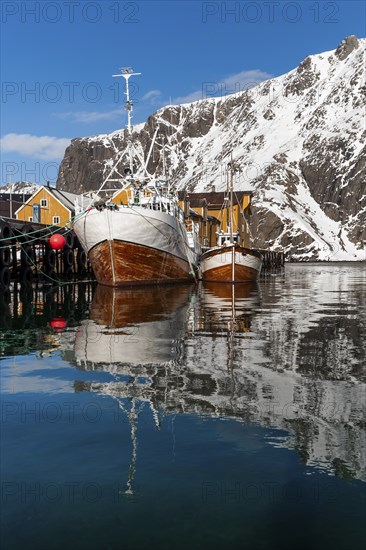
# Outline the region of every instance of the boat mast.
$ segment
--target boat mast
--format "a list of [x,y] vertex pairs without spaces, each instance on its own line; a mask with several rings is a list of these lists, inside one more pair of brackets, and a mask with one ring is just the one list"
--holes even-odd
[[123,77],[125,80],[125,85],[126,89],[125,93],[126,97],[125,107],[127,112],[128,146],[129,162],[130,175],[133,176],[133,155],[132,132],[132,127],[131,123],[133,107],[133,103],[130,98],[129,83],[129,78],[132,76],[137,76],[142,74],[133,72],[131,67],[126,68],[120,68],[121,74],[111,75],[114,77]]
[[229,196],[229,205],[230,227],[230,241],[232,248],[232,282],[235,282],[235,246],[233,232],[233,224],[234,220],[233,209],[233,176],[234,172],[238,171],[238,166],[234,162],[231,153],[231,160],[228,165],[228,169],[229,175],[228,173]]
[[231,156],[231,161],[229,164],[229,204],[230,226],[230,242],[232,245],[234,241],[233,238],[233,173],[234,169],[232,157]]
[[162,138],[162,152],[163,170],[163,177],[165,181],[167,178],[166,164],[165,149],[165,141],[163,137]]

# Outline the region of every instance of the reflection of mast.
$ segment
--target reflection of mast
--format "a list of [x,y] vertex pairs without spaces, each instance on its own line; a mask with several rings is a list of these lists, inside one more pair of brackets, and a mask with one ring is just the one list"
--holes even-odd
[[130,98],[129,85],[129,77],[134,76],[141,75],[141,73],[134,73],[132,68],[120,68],[121,74],[113,75],[111,76],[116,77],[123,77],[125,80],[126,89],[125,93],[126,97],[125,107],[127,112],[127,118],[128,140],[128,145],[129,163],[130,175],[133,176],[133,155],[132,132],[132,128],[131,121],[132,117],[133,103]]
[[[133,487],[132,487],[136,472],[137,454],[137,448],[138,444],[137,435],[137,426],[138,416],[145,404],[144,401],[138,410],[138,397],[132,397],[131,402],[131,407],[129,413],[125,408],[120,399],[118,402],[120,407],[127,415],[130,426],[130,432],[132,448],[131,459],[128,471],[128,478],[126,484],[125,495],[134,495]],[[149,404],[151,409],[156,427],[160,430],[160,423],[157,411],[150,399],[148,399]]]
[[132,455],[128,473],[128,481],[127,479],[125,494],[129,495],[133,495],[132,482],[133,482],[136,470],[137,452],[137,425],[138,413],[136,407],[136,398],[133,398],[131,407],[130,411],[128,415],[130,424],[131,432],[132,451]]
[[231,319],[228,323],[228,370],[232,373],[233,356],[234,350],[233,343],[234,345],[235,332],[237,328],[236,318],[235,303],[235,286],[233,283],[231,286]]

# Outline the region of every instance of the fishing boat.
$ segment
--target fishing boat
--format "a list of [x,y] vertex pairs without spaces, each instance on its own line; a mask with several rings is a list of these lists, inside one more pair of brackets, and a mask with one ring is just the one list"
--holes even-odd
[[[135,175],[135,162],[141,162],[139,155],[134,155],[132,136],[131,114],[133,105],[129,94],[129,77],[141,74],[135,73],[129,68],[124,68],[118,76],[124,77],[126,86],[127,134],[127,156],[125,150],[119,154],[114,165],[95,196],[90,200],[81,199],[75,206],[75,218],[73,224],[73,229],[89,258],[97,280],[101,284],[115,287],[134,284],[155,284],[193,281],[196,276],[195,272],[201,251],[197,229],[189,235],[185,226],[185,214],[179,207],[175,192],[164,177],[155,179],[147,173],[147,167],[158,130],[156,130],[142,170],[143,176],[138,179]],[[117,165],[125,155],[129,160],[129,167],[125,169],[121,183],[126,197],[125,201],[119,204],[114,199],[118,190],[108,197],[107,181],[121,181],[112,177],[114,172],[118,174]]]
[[224,206],[228,211],[229,226],[227,232],[220,229],[217,235],[217,245],[209,249],[201,255],[199,268],[200,278],[205,281],[224,282],[230,283],[254,281],[259,277],[262,265],[262,257],[260,253],[243,245],[239,230],[234,231],[233,200],[233,174],[238,168],[232,160],[228,165],[228,191]]

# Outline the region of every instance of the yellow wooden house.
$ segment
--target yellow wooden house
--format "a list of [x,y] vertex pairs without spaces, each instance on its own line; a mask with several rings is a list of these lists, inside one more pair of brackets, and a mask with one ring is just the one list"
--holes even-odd
[[149,198],[153,197],[154,193],[153,188],[146,187],[142,186],[140,191],[140,189],[137,181],[132,185],[134,186],[129,185],[123,188],[116,190],[112,196],[111,200],[118,205],[125,205],[130,204],[136,194],[136,191],[142,192],[144,197],[145,198]]
[[[227,199],[227,193],[222,192],[189,193],[186,191],[181,191],[178,195],[180,207],[186,211],[192,209],[199,214],[206,220],[210,217],[215,219],[217,223],[216,227],[212,222],[206,228],[205,241],[208,242],[207,246],[215,246],[216,242],[216,233],[219,229],[225,233],[229,231],[230,220],[229,203]],[[233,193],[233,226],[232,230],[239,233],[241,242],[247,247],[250,247],[249,221],[251,212],[250,209],[253,193],[252,191],[237,191]]]
[[41,186],[15,213],[16,219],[31,222],[53,225],[65,226],[70,223],[75,213],[75,199],[79,196],[74,194],[62,191],[50,186]]
[[187,218],[186,225],[191,220],[198,224],[200,241],[201,245],[205,247],[211,247],[216,245],[216,235],[220,228],[220,221],[215,217],[209,214],[207,201],[206,198],[191,198],[193,194],[188,195],[186,191],[178,193],[178,200],[180,208],[185,212],[186,220]]
[[[189,193],[186,190],[178,192],[178,202],[185,215],[187,230],[191,230],[190,224],[195,223],[199,228],[200,243],[204,246],[211,247],[216,245],[217,239],[217,234],[220,230],[224,232],[229,232],[229,205],[226,199],[227,194],[223,192]],[[250,208],[253,192],[251,191],[236,191],[233,195],[233,232],[239,232],[241,242],[248,247],[250,246],[249,224],[250,212]],[[112,197],[112,201],[119,205],[128,205],[133,199],[133,189],[130,185],[125,188],[115,191]],[[154,196],[154,191],[144,186],[143,191],[144,197]]]

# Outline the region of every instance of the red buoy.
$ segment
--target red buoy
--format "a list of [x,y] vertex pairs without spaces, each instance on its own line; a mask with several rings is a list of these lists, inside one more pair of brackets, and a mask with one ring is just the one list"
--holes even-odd
[[67,325],[67,323],[65,319],[60,317],[55,317],[57,318],[53,318],[50,322],[50,326],[55,329],[65,329]]
[[62,249],[65,245],[66,244],[66,240],[63,235],[56,233],[51,236],[49,240],[49,245],[50,245],[52,249],[58,250]]

